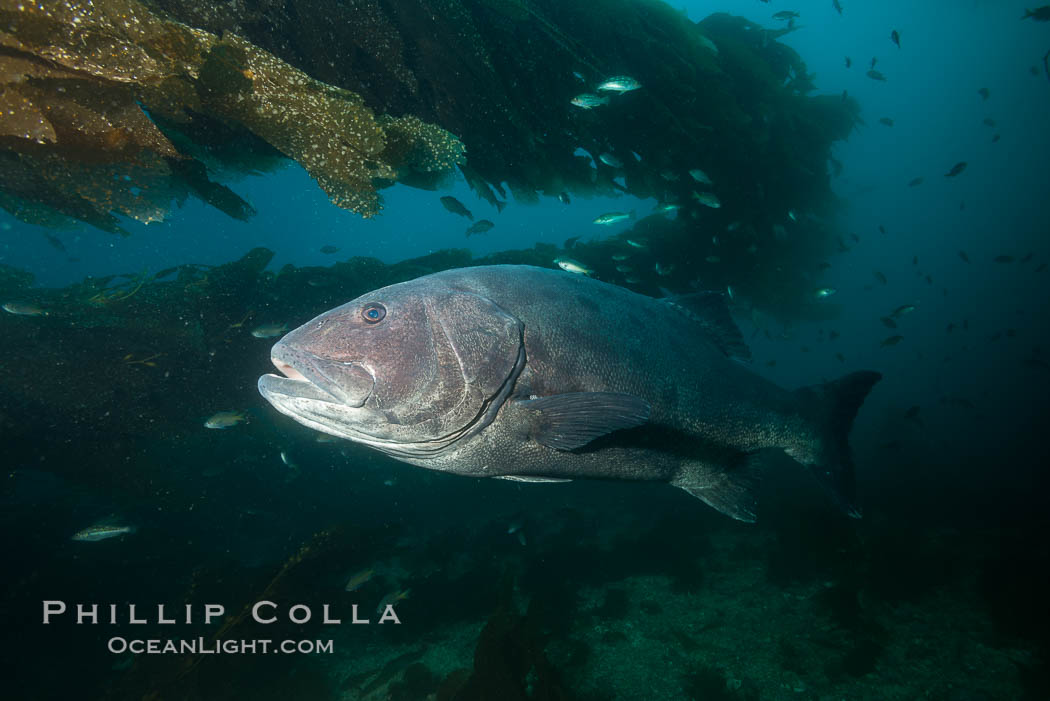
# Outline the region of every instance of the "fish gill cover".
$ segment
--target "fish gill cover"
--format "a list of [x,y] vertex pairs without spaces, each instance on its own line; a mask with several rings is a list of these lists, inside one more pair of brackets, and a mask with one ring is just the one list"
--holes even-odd
[[[379,190],[396,182],[432,189],[449,180],[456,166],[479,195],[495,203],[507,196],[504,183],[518,201],[536,202],[538,195],[627,193],[681,203],[682,215],[672,222],[643,220],[638,228],[682,259],[673,282],[684,283],[702,271],[711,286],[732,284],[755,305],[789,317],[829,312],[805,296],[816,261],[835,250],[829,220],[837,205],[829,186],[828,163],[832,143],[848,136],[858,117],[858,105],[847,97],[810,94],[815,86],[798,54],[775,39],[783,34],[722,13],[696,23],[662,2],[615,0],[568,2],[469,0],[254,3],[106,0],[93,3],[0,1],[5,85],[0,100],[17,118],[3,121],[0,205],[25,221],[58,226],[77,219],[122,234],[117,214],[155,222],[192,195],[241,220],[254,214],[254,207],[218,181],[233,173],[271,170],[287,158],[300,162],[336,205],[369,217],[383,206]],[[643,85],[597,109],[576,109],[569,101],[611,75],[629,72]],[[713,178],[717,195],[698,196],[689,172],[700,164]],[[621,168],[594,168],[586,153],[628,154]],[[703,232],[732,225],[715,252]]]

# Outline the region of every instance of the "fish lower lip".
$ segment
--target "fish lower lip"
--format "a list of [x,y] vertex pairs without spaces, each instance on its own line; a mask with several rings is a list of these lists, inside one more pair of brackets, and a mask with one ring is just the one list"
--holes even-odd
[[308,380],[272,374],[265,374],[258,381],[258,388],[263,395],[269,399],[271,395],[281,395],[287,397],[306,399],[334,404],[342,404],[341,400],[337,397],[332,395]]

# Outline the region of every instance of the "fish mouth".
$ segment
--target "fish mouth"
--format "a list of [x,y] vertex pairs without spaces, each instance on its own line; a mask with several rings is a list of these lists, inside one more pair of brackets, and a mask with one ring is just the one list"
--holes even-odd
[[302,400],[340,405],[352,408],[361,408],[373,393],[375,384],[374,374],[360,363],[329,360],[278,342],[271,351],[271,361],[281,375],[267,374],[259,378],[258,385],[260,393],[278,409],[286,413],[297,413],[290,410],[296,405],[302,405]]

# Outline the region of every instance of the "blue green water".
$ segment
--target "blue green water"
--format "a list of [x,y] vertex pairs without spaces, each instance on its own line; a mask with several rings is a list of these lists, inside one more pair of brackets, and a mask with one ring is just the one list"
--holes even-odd
[[[609,210],[651,213],[656,197],[575,194],[567,205],[548,192],[535,204],[509,199],[502,213],[476,196],[460,175],[435,192],[398,185],[383,190],[384,211],[369,221],[333,205],[300,165],[222,181],[258,211],[242,223],[191,197],[164,221],[146,225],[121,217],[125,238],[82,224],[52,231],[0,212],[0,263],[35,276],[16,298],[44,303],[48,316],[0,315],[4,393],[0,408],[6,480],[1,494],[5,561],[3,657],[8,698],[301,699],[1050,699],[1045,592],[1050,579],[1045,507],[1050,354],[1047,183],[1050,23],[1022,19],[1024,5],[1005,2],[843,3],[743,1],[672,3],[694,21],[725,11],[771,29],[786,27],[772,13],[796,9],[798,29],[778,39],[802,56],[819,96],[846,94],[859,102],[862,122],[832,148],[827,178],[839,206],[819,219],[843,245],[807,255],[806,283],[836,290],[816,319],[731,300],[756,372],[786,388],[816,384],[862,368],[883,373],[850,434],[865,519],[847,520],[789,458],[770,457],[756,525],[736,523],[667,485],[585,481],[564,485],[534,485],[436,475],[347,442],[329,443],[275,412],[254,389],[276,338],[252,339],[249,329],[266,321],[294,327],[384,281],[377,264],[335,263],[365,256],[389,265],[457,248],[475,257],[525,250],[528,262],[554,267],[552,251],[611,268],[603,242],[622,247],[637,220],[605,229],[590,222]],[[331,640],[333,651],[291,655],[137,655],[109,648],[114,639]],[[701,225],[690,242],[645,260],[679,268],[671,290],[646,282],[646,295],[734,286],[710,261],[710,237],[730,234]],[[135,281],[176,265],[229,265],[259,246],[274,252],[262,271],[235,266],[135,288]],[[128,299],[91,307],[85,279],[128,273]],[[790,238],[784,249],[762,249],[748,274],[799,264]],[[452,195],[495,228],[467,238],[467,220],[440,206],[443,195]],[[75,624],[75,604],[117,605],[117,624]],[[95,524],[132,525],[135,531],[93,543],[70,538]],[[402,280],[466,259],[459,254],[389,269]],[[223,409],[240,412],[247,420],[225,430],[207,430],[203,422]],[[252,604],[274,600],[283,621],[269,627],[252,619]],[[377,625],[376,603],[407,591],[395,607],[401,623]],[[295,603],[310,606],[314,619],[300,626],[283,618]],[[69,611],[44,626],[44,601],[64,601]],[[206,604],[223,604],[227,617],[202,623]],[[179,613],[175,624],[157,622],[157,604]],[[130,624],[128,604],[136,604],[149,623]],[[373,625],[350,625],[354,603]],[[369,571],[358,590],[345,592],[348,579]],[[320,624],[325,604],[343,625]],[[571,236],[595,247],[561,250]],[[409,4],[373,3],[389,14]],[[885,82],[866,76],[873,59]]]

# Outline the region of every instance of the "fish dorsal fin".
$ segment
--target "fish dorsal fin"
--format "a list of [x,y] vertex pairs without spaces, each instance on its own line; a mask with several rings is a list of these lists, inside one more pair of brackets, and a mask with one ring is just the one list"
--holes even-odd
[[751,354],[741,332],[730,314],[724,295],[720,292],[712,291],[705,291],[696,293],[666,297],[663,301],[681,312],[702,326],[719,349],[727,356],[743,359],[751,359]]

